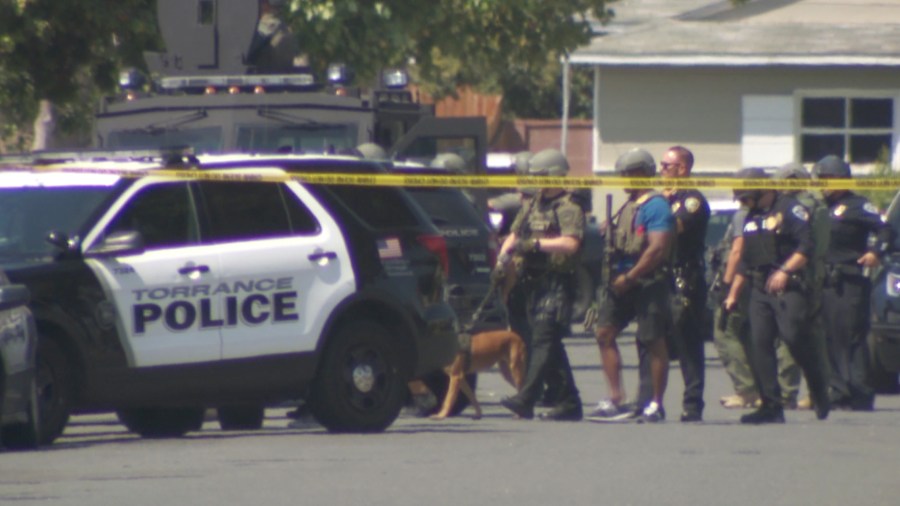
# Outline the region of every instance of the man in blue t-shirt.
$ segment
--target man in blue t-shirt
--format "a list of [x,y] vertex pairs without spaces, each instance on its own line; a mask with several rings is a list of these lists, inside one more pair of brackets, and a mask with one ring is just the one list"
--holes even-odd
[[[612,240],[607,243],[613,250],[605,257],[611,262],[609,283],[600,290],[597,313],[596,335],[604,370],[610,391],[610,399],[602,400],[587,419],[600,422],[618,421],[635,418],[640,422],[658,422],[664,420],[663,397],[668,375],[669,359],[665,336],[672,326],[670,281],[668,271],[664,267],[668,264],[675,233],[675,221],[668,202],[660,193],[646,189],[626,189],[629,199],[607,226],[607,233],[613,233]],[[629,409],[624,405],[624,392],[621,379],[621,357],[616,342],[617,335],[632,321],[636,321],[638,326],[636,338],[640,346],[646,347],[650,362],[652,390],[652,398],[646,406],[639,406],[637,411]],[[653,177],[656,173],[656,165],[651,155],[643,149],[634,149],[620,156],[616,164],[616,172],[623,177]]]

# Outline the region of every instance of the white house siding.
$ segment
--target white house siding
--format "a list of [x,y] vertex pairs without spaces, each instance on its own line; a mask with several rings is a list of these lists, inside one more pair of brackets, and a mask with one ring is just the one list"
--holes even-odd
[[[602,66],[601,71],[599,118],[602,140],[597,171],[611,170],[619,154],[634,146],[642,146],[658,157],[672,144],[683,144],[695,152],[697,171],[733,171],[744,165],[743,133],[745,122],[742,115],[745,97],[760,96],[797,96],[804,91],[831,90],[842,93],[856,90],[884,92],[900,96],[900,74],[895,69],[872,67],[690,67]],[[900,123],[900,116],[894,114],[895,125]],[[794,121],[793,132],[798,127]]]

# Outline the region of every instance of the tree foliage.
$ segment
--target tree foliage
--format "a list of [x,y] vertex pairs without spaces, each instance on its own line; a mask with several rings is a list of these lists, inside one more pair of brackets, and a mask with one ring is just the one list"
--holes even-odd
[[15,128],[33,121],[40,100],[49,100],[57,106],[59,127],[64,130],[77,128],[90,116],[86,114],[97,92],[112,90],[115,86],[117,71],[123,62],[134,63],[142,48],[150,45],[156,38],[154,0],[0,0],[0,116],[7,136]]
[[[600,21],[609,18],[608,0],[445,0],[425,3],[415,0],[295,0],[290,4],[288,17],[313,65],[319,68],[332,61],[343,61],[358,69],[360,78],[372,80],[383,67],[412,65],[418,83],[434,97],[452,95],[459,86],[470,85],[483,92],[503,93],[515,112],[539,117],[545,115],[550,102],[558,102],[560,91],[559,60],[564,54],[591,40],[591,20]],[[559,112],[559,105],[550,109]]]
[[[610,0],[443,0],[432,2],[412,0],[290,0],[282,6],[282,16],[291,26],[315,68],[322,71],[329,62],[344,61],[357,70],[358,77],[371,82],[385,66],[409,67],[421,88],[437,97],[453,94],[458,86],[469,85],[482,92],[504,93],[514,115],[540,117],[559,112],[559,57],[590,40],[592,20],[607,19]],[[14,131],[32,123],[41,100],[52,101],[57,112],[57,127],[65,132],[85,127],[97,98],[114,89],[118,70],[125,66],[143,66],[142,51],[161,49],[156,21],[155,0],[0,0],[0,143]]]

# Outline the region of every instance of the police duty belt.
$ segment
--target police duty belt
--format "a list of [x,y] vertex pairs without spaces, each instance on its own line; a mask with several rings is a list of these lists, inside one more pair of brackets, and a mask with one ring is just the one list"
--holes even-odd
[[98,174],[130,178],[154,177],[167,179],[236,182],[265,182],[280,183],[292,180],[310,184],[362,186],[484,188],[554,188],[573,189],[594,187],[640,189],[740,189],[763,190],[876,190],[895,191],[900,189],[900,178],[886,178],[880,177],[847,179],[839,178],[815,179],[751,179],[690,177],[686,178],[635,178],[594,176],[580,177],[519,176],[513,175],[432,175],[389,173],[366,174],[333,172],[311,173],[289,173],[278,166],[207,170],[192,168],[177,169],[148,167],[119,169],[104,167],[100,168],[73,164],[32,165],[1,165],[0,172],[53,172]]

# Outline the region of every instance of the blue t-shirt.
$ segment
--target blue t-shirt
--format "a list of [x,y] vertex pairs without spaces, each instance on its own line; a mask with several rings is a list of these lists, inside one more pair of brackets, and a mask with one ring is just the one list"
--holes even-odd
[[635,219],[635,225],[638,233],[657,232],[675,232],[675,219],[669,204],[666,199],[659,196],[654,196],[641,206]]
[[[675,219],[667,200],[661,196],[653,196],[639,208],[634,223],[636,233],[643,235],[649,232],[669,232],[674,233],[676,229]],[[614,271],[618,274],[626,272],[632,268],[636,263],[640,255],[636,255],[629,257],[621,258],[613,267]]]

